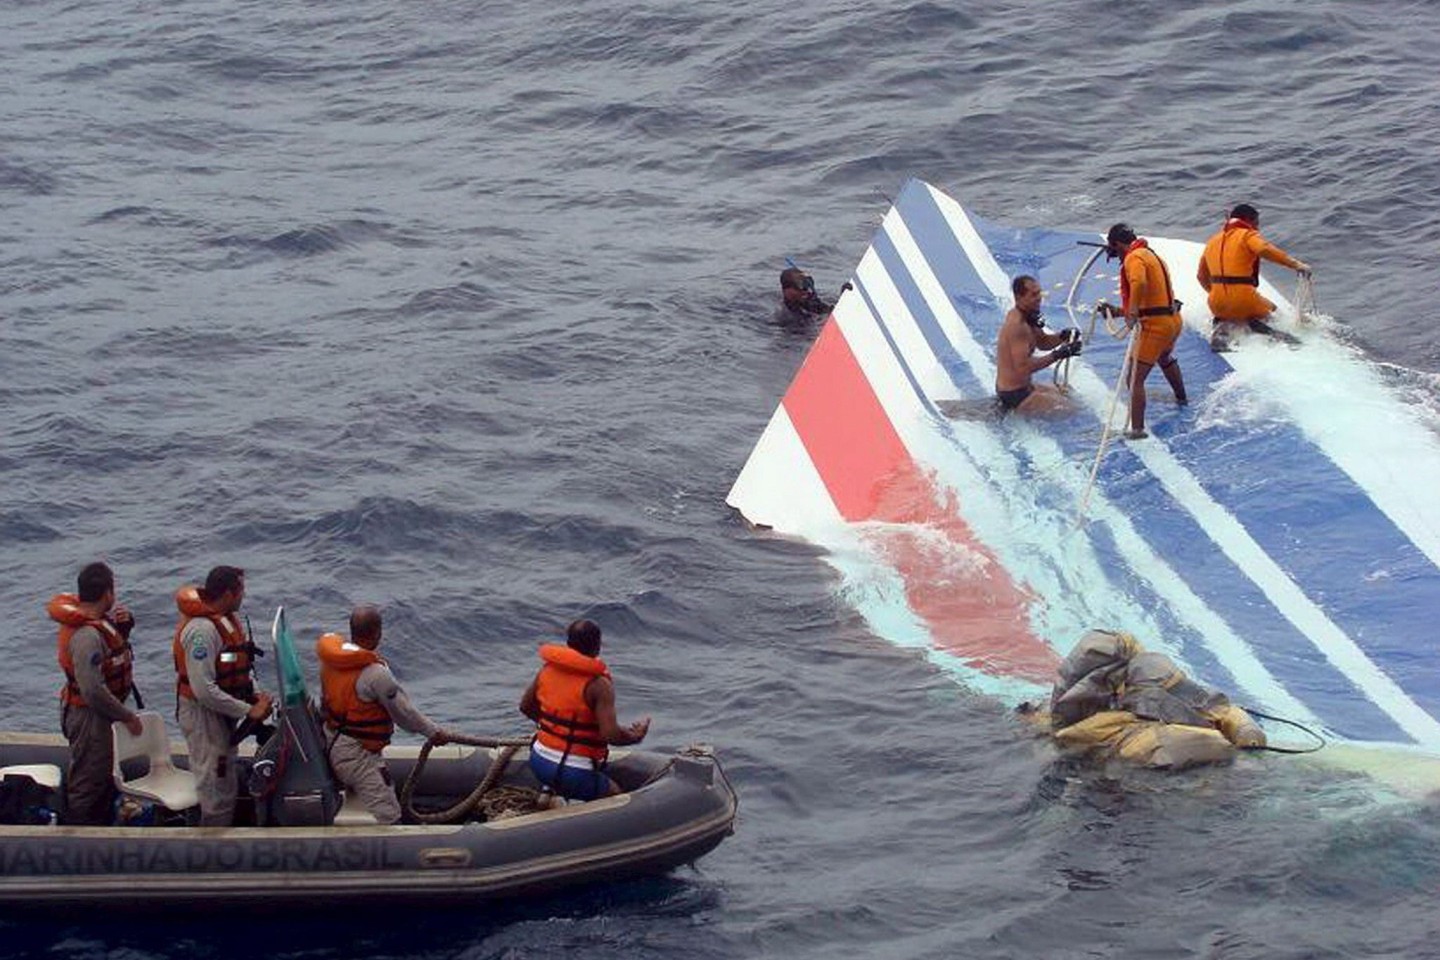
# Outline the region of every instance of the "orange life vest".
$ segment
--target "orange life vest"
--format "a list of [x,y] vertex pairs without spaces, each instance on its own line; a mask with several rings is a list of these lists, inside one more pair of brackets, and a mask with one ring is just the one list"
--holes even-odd
[[327,727],[356,739],[368,750],[379,753],[391,740],[394,730],[394,721],[381,703],[364,701],[358,696],[356,685],[362,671],[371,664],[386,662],[376,652],[346,641],[339,633],[325,633],[319,638],[316,649],[322,686],[321,711]]
[[536,741],[565,755],[586,757],[598,764],[608,757],[608,745],[601,737],[595,714],[585,700],[585,689],[594,678],[611,676],[602,659],[588,657],[565,645],[545,643],[538,650],[544,664],[537,675],[536,692],[540,712]]
[[1212,285],[1223,285],[1259,287],[1260,257],[1250,249],[1249,238],[1259,231],[1246,221],[1238,218],[1231,218],[1225,223],[1224,227],[1207,242],[1203,255]]
[[1129,274],[1125,264],[1133,257],[1141,264],[1145,272],[1145,293],[1144,302],[1136,304],[1138,316],[1142,318],[1169,316],[1178,316],[1179,306],[1173,295],[1173,289],[1163,260],[1149,248],[1145,238],[1137,238],[1127,249],[1122,260],[1120,279],[1122,309],[1128,314],[1132,295]]
[[181,618],[174,635],[172,651],[177,678],[177,696],[192,700],[196,699],[185,669],[185,653],[182,643],[182,637],[187,626],[194,619],[201,617],[211,620],[221,637],[221,647],[216,652],[216,681],[221,690],[234,698],[250,703],[255,699],[253,678],[251,674],[254,649],[234,613],[218,614],[202,599],[196,585],[186,585],[176,592],[175,599]]
[[81,694],[74,672],[74,665],[70,644],[75,632],[86,626],[92,627],[98,631],[104,644],[104,655],[100,665],[105,685],[116,698],[122,702],[131,694],[133,687],[133,651],[128,641],[109,619],[90,619],[80,608],[78,594],[62,593],[53,597],[46,606],[50,618],[60,624],[56,657],[67,681],[58,694],[64,703],[71,706],[88,706]]

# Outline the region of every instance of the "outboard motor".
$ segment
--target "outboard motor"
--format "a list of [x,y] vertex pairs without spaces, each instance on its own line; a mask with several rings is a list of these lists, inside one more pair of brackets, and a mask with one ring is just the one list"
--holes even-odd
[[281,704],[276,731],[255,754],[248,790],[255,799],[256,823],[262,826],[326,826],[332,823],[343,802],[327,760],[322,722],[306,688],[304,677],[282,607],[277,610],[272,632],[275,647]]

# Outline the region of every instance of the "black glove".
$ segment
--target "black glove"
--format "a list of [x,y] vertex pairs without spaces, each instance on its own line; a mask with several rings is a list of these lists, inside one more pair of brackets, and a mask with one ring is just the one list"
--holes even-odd
[[1071,327],[1063,330],[1061,332],[1065,339],[1065,342],[1074,342],[1079,343],[1081,340],[1081,335],[1078,328]]
[[1052,357],[1057,361],[1071,357],[1080,354],[1082,349],[1082,342],[1077,338],[1068,340],[1056,348],[1052,353]]
[[1107,317],[1114,317],[1120,314],[1119,308],[1105,301],[1101,300],[1096,305],[1095,310],[1102,316]]
[[853,286],[849,281],[843,283],[841,288],[841,292],[844,292],[853,290]]

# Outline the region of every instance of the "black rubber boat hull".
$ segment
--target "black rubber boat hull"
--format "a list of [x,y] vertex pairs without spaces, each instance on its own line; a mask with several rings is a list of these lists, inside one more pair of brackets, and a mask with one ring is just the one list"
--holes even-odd
[[[0,826],[0,906],[106,903],[145,905],[248,903],[294,904],[318,895],[331,904],[383,893],[388,902],[409,901],[432,903],[489,899],[551,890],[565,886],[662,872],[704,856],[732,832],[738,801],[717,762],[709,755],[632,752],[614,757],[610,773],[630,791],[619,796],[491,822],[448,825],[205,828],[177,826],[121,827]],[[416,793],[435,807],[463,797],[482,779],[494,757],[492,751],[450,747],[433,752]],[[64,766],[66,748],[62,737],[0,733],[0,766],[46,763]],[[523,749],[507,767],[502,784],[535,787]],[[414,766],[414,749],[386,753],[397,782]]]

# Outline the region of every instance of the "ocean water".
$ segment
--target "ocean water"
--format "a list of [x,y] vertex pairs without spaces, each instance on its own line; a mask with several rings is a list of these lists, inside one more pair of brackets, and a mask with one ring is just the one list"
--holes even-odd
[[816,331],[776,320],[777,273],[791,256],[833,293],[905,179],[923,176],[992,221],[1101,229],[1122,218],[1143,232],[1203,239],[1241,199],[1261,207],[1268,238],[1314,265],[1319,306],[1419,404],[1436,408],[1440,355],[1426,311],[1440,292],[1440,11],[1427,2],[861,4],[847,2],[539,5],[9,0],[0,5],[0,721],[7,729],[54,730],[57,671],[43,603],[93,557],[110,561],[138,621],[139,685],[168,711],[171,592],[218,562],[245,566],[256,630],[282,602],[302,640],[341,625],[352,602],[386,606],[386,650],[417,702],[440,721],[480,735],[522,732],[515,702],[536,666],[535,646],[579,615],[602,622],[623,718],[650,714],[654,747],[713,742],[742,798],[736,834],[692,869],[538,900],[415,916],[311,910],[300,916],[142,922],[120,916],[0,917],[0,956],[141,958],[594,957],[1439,957],[1440,810],[1356,775],[1272,756],[1175,776],[1087,768],[1061,759],[999,705],[869,632],[814,549],[747,530],[722,499]]

